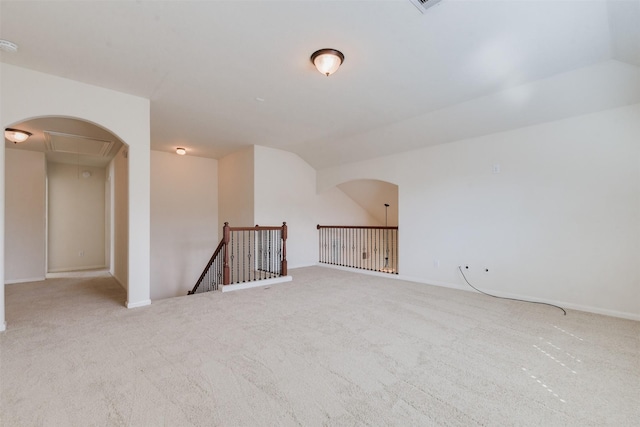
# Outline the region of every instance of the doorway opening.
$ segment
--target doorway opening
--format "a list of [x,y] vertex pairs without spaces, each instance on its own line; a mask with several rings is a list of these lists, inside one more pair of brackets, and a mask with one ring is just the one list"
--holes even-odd
[[[115,135],[102,127],[80,119],[64,117],[41,117],[26,120],[12,126],[32,133],[28,140],[19,144],[6,143],[6,216],[5,220],[6,272],[6,283],[14,283],[41,280],[45,278],[110,274],[126,288],[128,269],[128,146]],[[19,186],[26,181],[29,187]]]

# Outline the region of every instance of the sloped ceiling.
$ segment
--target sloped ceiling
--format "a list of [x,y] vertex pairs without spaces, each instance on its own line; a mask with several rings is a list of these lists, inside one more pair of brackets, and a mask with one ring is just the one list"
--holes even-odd
[[608,3],[609,25],[611,37],[612,51],[612,57],[617,60],[629,63],[630,65],[640,66],[640,1],[612,1]]
[[[317,169],[449,141],[639,102],[638,35],[640,20],[639,0],[603,1],[478,1],[444,0],[422,15],[409,0],[369,1],[150,1],[146,2],[42,1],[4,1],[0,2],[0,36],[21,46],[16,54],[1,53],[0,61],[151,99],[151,148],[168,152],[185,145],[191,154],[217,158],[252,144],[284,149],[297,153]],[[346,55],[344,64],[332,77],[321,76],[308,60],[313,51],[327,47],[339,49]]]

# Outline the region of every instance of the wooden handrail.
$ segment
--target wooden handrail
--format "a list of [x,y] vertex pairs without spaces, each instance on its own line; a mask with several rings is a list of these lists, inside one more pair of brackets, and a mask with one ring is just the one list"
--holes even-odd
[[224,256],[223,265],[223,285],[230,285],[230,274],[229,257],[228,244],[230,240],[230,231],[229,222],[224,222],[223,233]]
[[346,229],[389,229],[398,230],[398,226],[343,226],[323,225],[317,225],[317,229],[329,228]]
[[[223,228],[223,235],[220,242],[192,290],[188,292],[189,295],[194,294],[210,272],[212,267],[216,262],[216,268],[220,269],[220,263],[222,260],[222,272],[218,270],[217,275],[215,280],[219,280],[221,273],[222,285],[227,285],[231,284],[232,278],[230,261],[231,253],[234,250],[229,246],[233,243],[232,236],[232,232],[236,232],[240,233],[245,232],[280,231],[280,240],[282,244],[281,248],[277,251],[281,255],[279,276],[287,276],[286,242],[287,238],[287,226],[285,221],[281,226],[261,226],[257,225],[253,227],[230,227],[228,222],[225,222]],[[270,272],[270,274],[275,274],[275,271],[265,270]],[[266,253],[271,254],[271,248]],[[215,290],[219,282],[216,281]],[[279,233],[274,233],[274,237]],[[249,252],[249,257],[251,257],[251,252]]]
[[[261,226],[257,225],[253,227],[229,227],[230,231],[264,231],[271,230],[273,231],[282,229],[282,226]],[[287,223],[282,223],[285,224]]]
[[286,222],[283,222],[281,236],[283,244],[282,250],[281,273],[282,276],[287,276],[287,261],[286,248],[287,232],[288,228],[287,227]]
[[276,231],[281,230],[282,248],[281,273],[282,276],[287,276],[287,270],[286,248],[287,232],[287,227],[286,222],[283,222],[282,226],[261,226],[257,225],[253,227],[230,227],[228,222],[224,222],[223,231],[224,257],[223,272],[223,285],[228,285],[231,283],[228,246],[230,239],[230,235],[232,231]]
[[192,291],[188,292],[189,295],[194,294],[199,286],[201,282],[204,278],[208,270],[211,266],[222,249],[224,245],[224,241],[222,239],[220,242],[206,266],[201,275],[197,281],[196,284],[192,290]]

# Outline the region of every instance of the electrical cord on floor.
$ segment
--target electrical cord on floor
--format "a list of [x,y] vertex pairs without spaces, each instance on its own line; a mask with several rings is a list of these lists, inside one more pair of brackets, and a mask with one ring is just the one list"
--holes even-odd
[[553,304],[542,302],[532,301],[514,298],[502,297],[490,294],[482,291],[472,285],[467,279],[463,271],[461,266],[458,266],[460,272],[465,281],[469,286],[475,290],[480,293],[491,297],[509,300],[537,304],[545,305],[557,308],[563,311],[563,312],[566,317],[566,310],[559,306]]

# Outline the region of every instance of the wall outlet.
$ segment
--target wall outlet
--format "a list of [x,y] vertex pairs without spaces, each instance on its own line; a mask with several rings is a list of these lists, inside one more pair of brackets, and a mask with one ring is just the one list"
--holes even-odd
[[439,268],[440,266],[440,260],[434,260],[434,263],[433,264],[435,268]]
[[78,254],[79,257],[84,257],[84,250],[80,250]]

